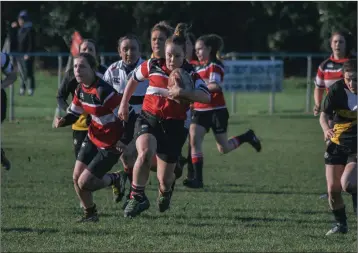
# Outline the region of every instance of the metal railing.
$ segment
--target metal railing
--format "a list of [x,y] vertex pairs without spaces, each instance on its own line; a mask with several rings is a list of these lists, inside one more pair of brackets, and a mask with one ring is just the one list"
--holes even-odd
[[[329,53],[296,53],[274,52],[267,53],[253,52],[247,53],[229,52],[221,55],[222,59],[227,60],[249,59],[256,60],[260,58],[267,58],[273,61],[276,59],[293,58],[298,58],[307,59],[307,71],[306,84],[307,82],[306,91],[306,97],[305,112],[310,112],[312,107],[311,103],[312,91],[312,58],[324,58],[329,57]],[[58,75],[58,88],[60,85],[62,80],[63,66],[63,57],[69,57],[71,53],[41,52],[36,52],[27,54],[28,56],[41,57],[57,57]],[[12,84],[10,87],[9,112],[9,120],[13,121],[15,117],[14,112],[14,88]],[[275,93],[273,89],[269,95],[269,113],[272,114],[275,112]],[[118,52],[101,52],[99,56],[101,64],[105,64],[106,60],[106,57],[111,57],[118,56]],[[231,92],[231,98],[232,102],[231,111],[234,115],[236,112],[236,92]],[[22,57],[25,55],[22,53],[11,52],[9,54],[13,63],[13,57]],[[150,54],[145,54],[143,58],[149,57]]]

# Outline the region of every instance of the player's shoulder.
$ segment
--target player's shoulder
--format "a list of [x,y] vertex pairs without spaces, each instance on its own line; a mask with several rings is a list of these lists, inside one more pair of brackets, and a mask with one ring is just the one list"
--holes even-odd
[[337,81],[330,86],[329,91],[329,92],[334,93],[336,93],[341,90],[345,90],[343,89],[347,86],[346,85],[343,79],[341,79]]
[[320,69],[324,70],[328,67],[327,66],[334,64],[333,63],[331,59],[331,57],[326,58],[325,60],[320,63],[319,68],[322,68]]
[[218,66],[222,68],[224,68],[224,65],[222,61],[218,59],[215,59],[209,62],[212,64]]
[[100,78],[99,77],[97,81],[96,88],[97,94],[100,100],[102,101],[106,99],[108,95],[109,95],[113,92],[116,92],[114,88],[108,83],[102,79]]
[[224,70],[224,65],[221,60],[216,59],[214,60],[212,60],[207,63],[207,67],[210,69],[215,71],[216,72],[220,72],[224,73],[225,69]]
[[107,72],[110,71],[108,72],[113,72],[120,68],[122,64],[122,60],[114,62],[107,68]]
[[151,66],[157,66],[162,67],[165,63],[165,59],[163,58],[149,58],[151,59],[147,60],[147,64],[149,64]]

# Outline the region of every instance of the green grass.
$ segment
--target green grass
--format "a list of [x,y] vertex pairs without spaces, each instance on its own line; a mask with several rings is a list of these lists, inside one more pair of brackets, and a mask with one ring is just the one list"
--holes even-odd
[[217,152],[212,134],[207,135],[204,145],[205,165],[204,182],[206,187],[202,190],[191,190],[182,186],[182,178],[178,182],[173,198],[171,210],[163,214],[158,212],[155,203],[157,188],[155,174],[151,174],[151,184],[146,188],[152,207],[134,220],[125,219],[119,205],[112,202],[110,189],[101,190],[93,194],[101,216],[98,224],[74,224],[75,219],[81,214],[72,183],[72,171],[74,160],[70,128],[52,130],[51,125],[56,102],[55,97],[57,82],[44,74],[40,74],[36,77],[39,83],[34,97],[15,97],[17,120],[13,123],[6,122],[2,128],[2,143],[13,165],[12,169],[1,173],[2,220],[1,233],[1,247],[3,252],[145,252],[153,251],[174,252],[356,252],[357,221],[353,213],[350,197],[344,193],[350,230],[348,234],[327,238],[323,235],[331,228],[332,216],[329,212],[327,201],[318,198],[325,190],[323,155],[324,145],[317,119],[297,111],[304,109],[305,90],[290,88],[276,97],[278,112],[275,116],[266,115],[268,100],[268,94],[238,94],[238,114],[230,117],[229,135],[241,133],[251,126],[263,139],[263,152],[256,154],[247,144],[227,155],[221,155]]

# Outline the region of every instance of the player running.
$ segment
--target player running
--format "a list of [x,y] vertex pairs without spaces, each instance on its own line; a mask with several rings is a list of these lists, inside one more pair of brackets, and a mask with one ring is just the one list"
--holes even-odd
[[[117,117],[117,113],[122,97],[108,84],[96,75],[96,70],[97,63],[95,59],[91,54],[85,53],[81,53],[74,60],[74,74],[79,85],[76,90],[71,105],[68,109],[66,116],[62,118],[57,118],[55,124],[56,128],[69,125],[77,121],[80,116],[85,112],[90,115],[92,119],[89,127],[88,134],[83,142],[76,161],[73,174],[74,187],[84,210],[84,217],[79,220],[79,222],[95,222],[99,220],[95,203],[93,201],[93,192],[111,185],[115,185],[122,193],[124,185],[123,178],[120,173],[108,173],[117,162],[121,154],[118,150],[117,145],[122,146],[127,144],[132,140],[127,137],[133,136],[133,129],[126,128],[124,122]],[[129,110],[129,122],[133,117],[133,111],[131,107]],[[129,139],[122,139],[124,135]]]
[[[134,166],[132,188],[130,199],[124,211],[124,217],[133,217],[148,209],[150,205],[145,193],[145,186],[148,180],[152,158],[155,154],[157,158],[157,176],[159,183],[159,190],[158,203],[159,211],[163,212],[169,208],[172,192],[172,186],[175,180],[174,171],[179,156],[186,137],[184,129],[184,123],[188,106],[184,104],[177,103],[174,99],[184,98],[190,101],[198,101],[204,103],[210,102],[210,97],[204,83],[194,71],[193,67],[185,60],[186,44],[186,24],[178,24],[175,31],[174,35],[167,39],[165,43],[165,59],[151,59],[143,63],[136,70],[133,76],[128,83],[123,96],[119,111],[119,116],[126,120],[128,116],[128,102],[138,83],[149,78],[149,87],[146,93],[141,114],[137,120],[135,129],[136,145],[138,156]],[[190,74],[195,85],[195,89],[190,91],[182,89],[176,86],[168,90],[168,77],[172,71],[177,68],[182,68]]]
[[256,136],[253,130],[249,130],[244,134],[228,139],[227,134],[227,129],[229,116],[221,86],[224,78],[224,66],[217,56],[223,46],[222,38],[217,35],[212,34],[202,36],[196,41],[195,48],[197,56],[200,62],[196,69],[197,72],[206,83],[208,89],[211,95],[211,104],[205,104],[198,102],[194,103],[194,107],[190,129],[190,138],[192,162],[194,170],[194,176],[193,180],[185,180],[184,185],[191,188],[203,188],[203,160],[202,144],[205,135],[211,128],[214,134],[219,152],[225,154],[237,148],[242,144],[247,142],[253,146],[257,152],[261,151],[261,145],[260,141]]
[[[69,106],[67,99],[71,93],[72,98],[74,97],[75,91],[79,83],[77,81],[74,75],[73,68],[71,68],[65,72],[65,75],[57,94],[57,102],[59,106],[62,110],[66,111]],[[77,158],[80,149],[83,141],[87,135],[88,125],[91,119],[90,116],[84,113],[79,118],[72,126],[73,134],[73,142],[75,157]],[[98,53],[97,48],[96,42],[91,39],[84,39],[79,46],[79,53],[88,53],[96,58]],[[102,77],[108,67],[100,64],[96,72],[97,76]]]
[[[326,175],[328,195],[328,202],[337,223],[326,235],[338,233],[347,233],[348,229],[344,202],[341,194],[342,190],[351,194],[352,196],[355,214],[357,210],[357,59],[350,59],[343,64],[343,78],[331,85],[328,93],[324,101],[323,108],[320,118],[320,124],[324,133],[324,137],[328,142],[324,157],[326,166]],[[333,120],[333,129],[329,124],[330,116]]]
[[[118,40],[118,52],[122,60],[112,63],[104,75],[103,79],[115,88],[119,94],[123,94],[128,81],[133,74],[134,69],[145,61],[139,56],[141,55],[140,48],[141,43],[135,35],[129,34],[122,37]],[[133,140],[124,150],[120,159],[121,159],[124,169],[124,174],[131,184],[132,178],[132,171],[136,156],[135,144]],[[148,85],[148,81],[146,80],[140,83],[130,99],[129,103],[134,109],[137,117],[141,111],[144,98]],[[121,194],[118,192],[116,187],[113,187],[113,197],[115,202],[119,202]],[[127,199],[129,199],[129,195],[128,193]],[[132,127],[134,128],[134,123]]]

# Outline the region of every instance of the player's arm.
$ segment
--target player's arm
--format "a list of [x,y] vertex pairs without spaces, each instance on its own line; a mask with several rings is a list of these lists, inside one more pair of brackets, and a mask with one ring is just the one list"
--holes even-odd
[[60,127],[64,127],[70,125],[71,125],[76,122],[82,113],[84,113],[81,102],[78,98],[77,95],[77,89],[76,91],[73,100],[71,104],[68,108],[67,110],[67,114],[64,117],[56,119],[55,126],[56,128]]
[[172,87],[169,91],[169,97],[174,99],[176,98],[180,98],[185,99],[191,102],[210,103],[211,99],[210,93],[204,82],[199,76],[199,75],[195,73],[193,79],[195,83],[195,88],[192,90],[188,90],[180,88],[178,82],[181,81],[176,76],[173,81],[177,84]]
[[[68,97],[71,92],[70,86],[75,86],[74,82],[76,81],[73,79],[71,81],[70,75],[68,70],[65,74],[65,76],[61,83],[60,87],[58,90],[56,98],[59,106],[62,110],[66,111],[69,106],[69,105],[67,102]],[[75,88],[77,87],[72,87],[73,90],[77,89]]]
[[207,87],[210,92],[221,92],[222,90],[221,83],[223,82],[224,70],[219,66],[215,64],[211,64],[208,71],[210,72],[209,78],[207,82]]
[[328,93],[324,101],[323,105],[323,109],[321,113],[319,122],[323,131],[325,140],[327,140],[333,137],[334,136],[334,132],[333,129],[330,128],[329,122],[329,118],[333,116],[334,108],[334,91],[331,89]]
[[1,81],[1,87],[2,89],[7,87],[15,82],[17,78],[17,75],[10,61],[10,57],[7,55],[5,55],[6,57],[5,63],[3,67],[2,66],[2,70],[5,76],[6,76],[5,79]]
[[211,92],[218,92],[223,90],[221,88],[220,85],[215,82],[210,82],[207,86],[208,90]]
[[321,110],[321,105],[325,88],[324,77],[324,75],[321,66],[319,66],[316,77],[315,82],[314,96],[314,100],[315,104],[313,109],[314,111],[314,115],[317,116],[318,116]]
[[139,83],[149,78],[149,65],[151,60],[149,60],[144,62],[134,70],[133,75],[129,80],[125,88],[120,106],[118,113],[119,118],[120,118],[125,121],[128,121],[129,115],[129,101],[131,97],[135,91],[138,86]]

